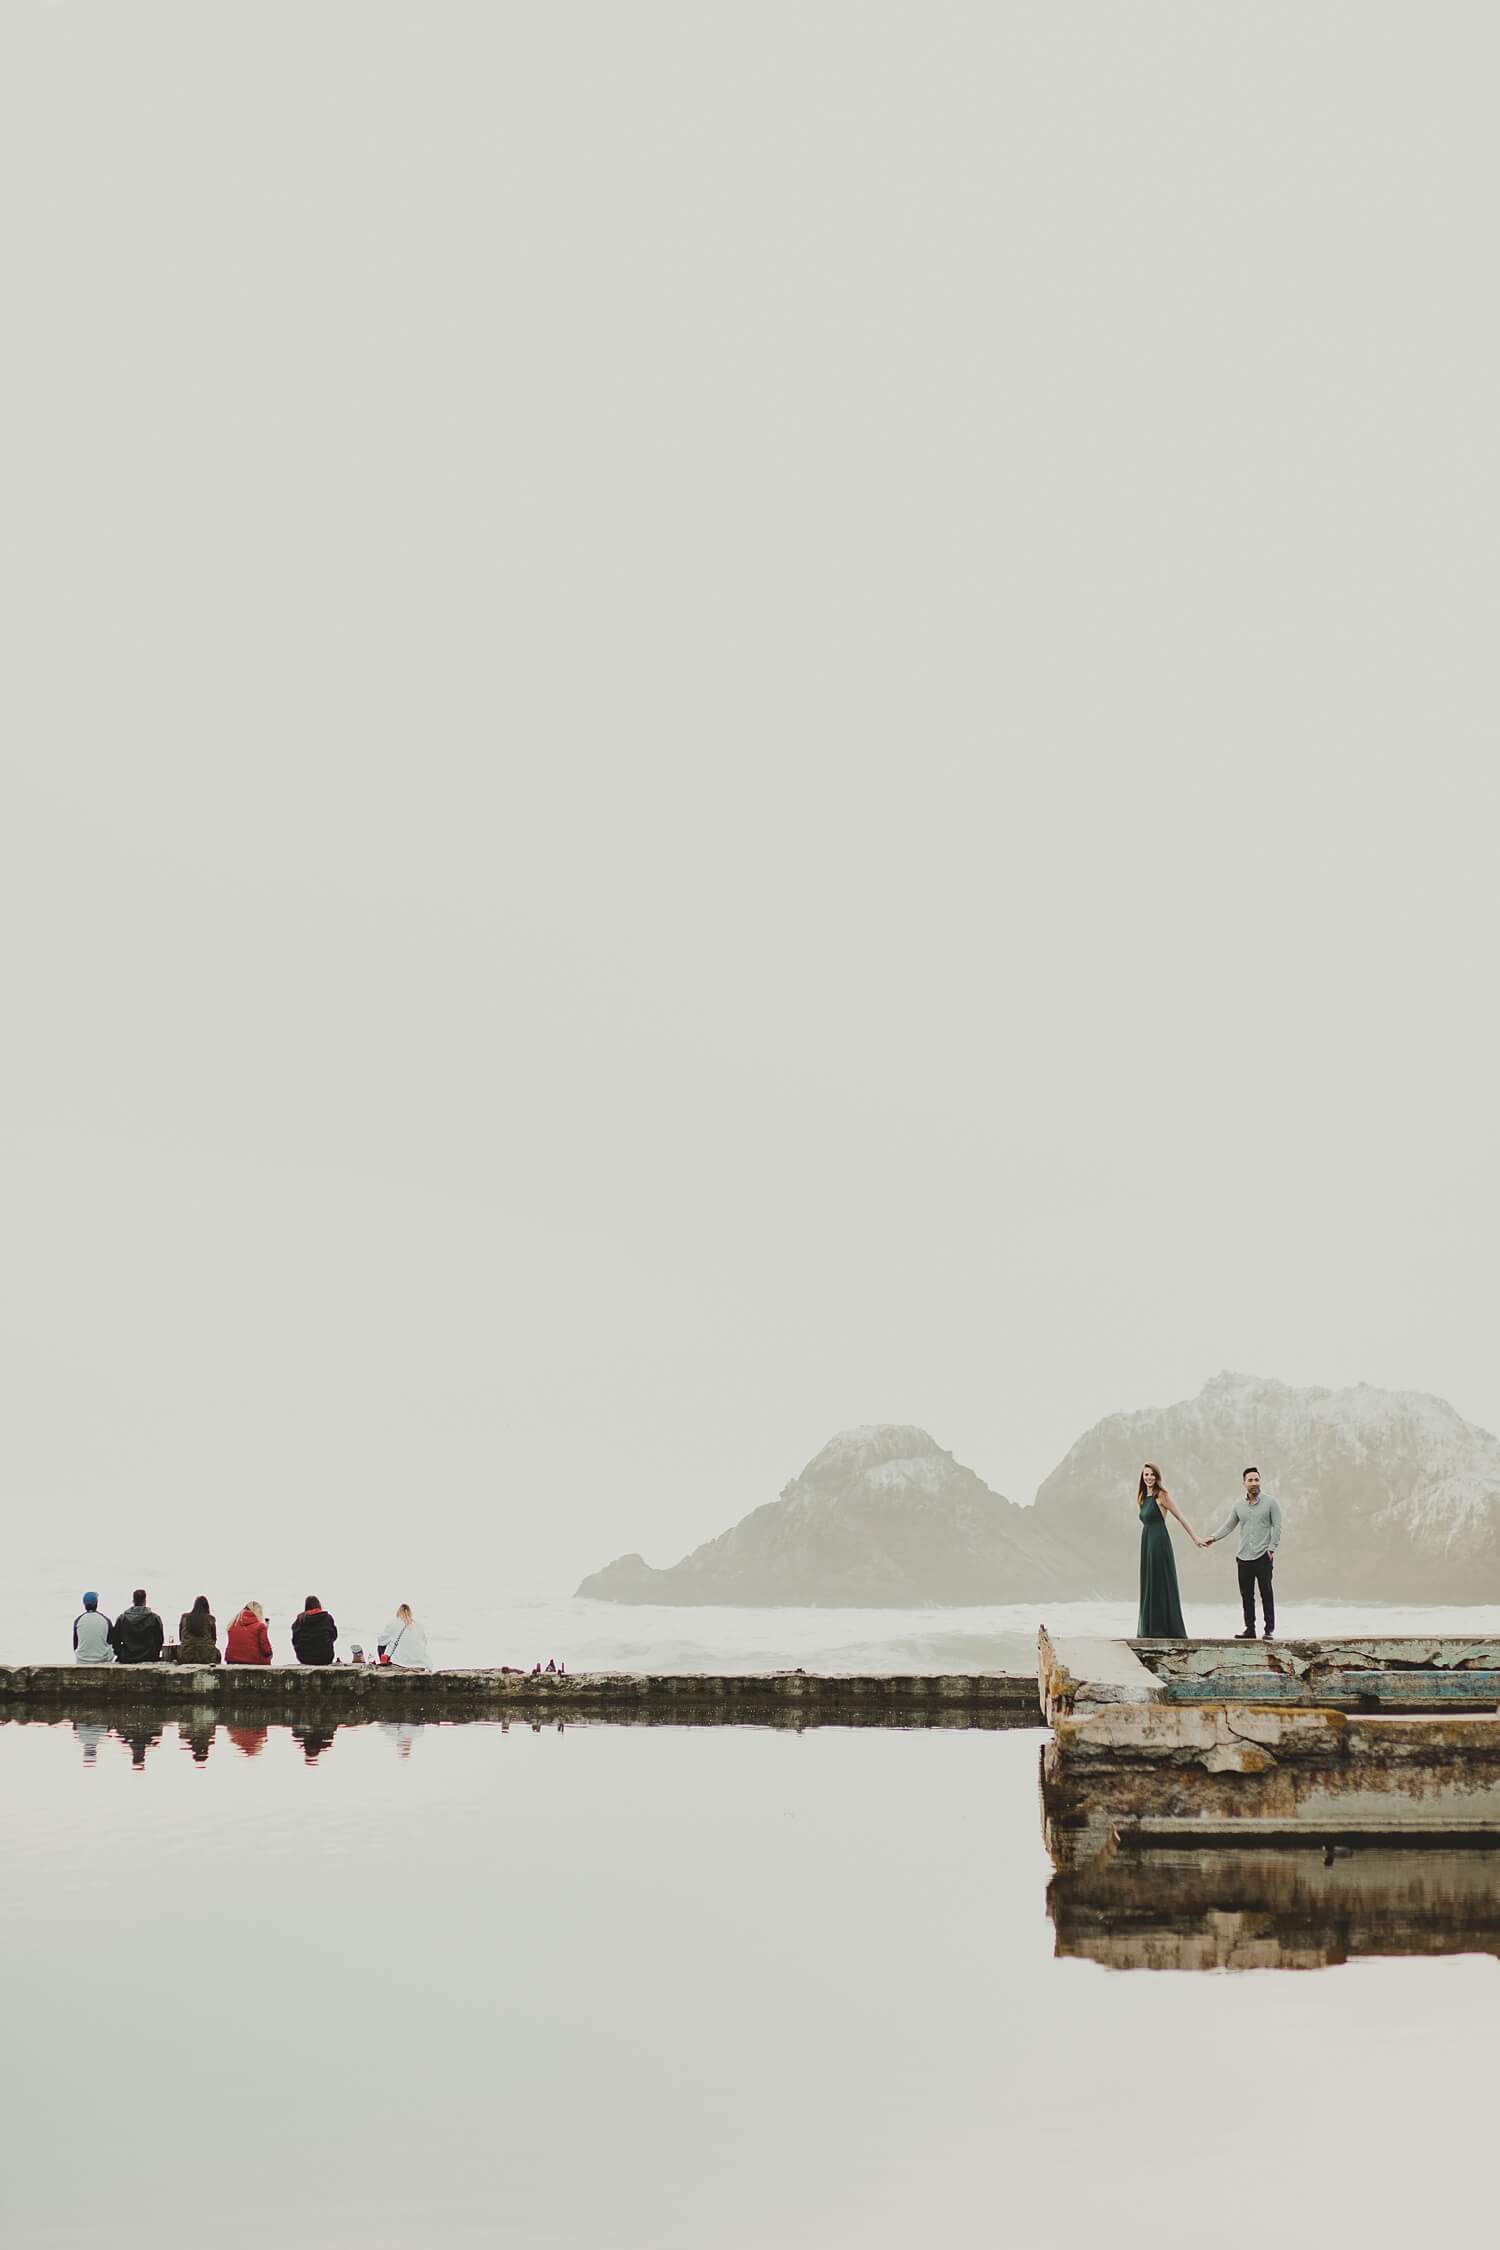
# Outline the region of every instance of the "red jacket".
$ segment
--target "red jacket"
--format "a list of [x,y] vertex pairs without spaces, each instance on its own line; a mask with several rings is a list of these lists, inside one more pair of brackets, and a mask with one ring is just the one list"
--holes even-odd
[[225,1660],[229,1663],[269,1665],[273,1656],[267,1625],[247,1606],[229,1625],[225,1647]]

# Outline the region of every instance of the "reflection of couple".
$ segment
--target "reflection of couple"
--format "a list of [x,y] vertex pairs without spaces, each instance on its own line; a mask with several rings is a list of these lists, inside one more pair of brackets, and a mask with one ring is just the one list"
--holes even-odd
[[1143,1464],[1136,1497],[1141,1526],[1138,1638],[1186,1638],[1168,1518],[1174,1515],[1198,1547],[1207,1547],[1239,1528],[1238,1572],[1245,1628],[1237,1638],[1255,1640],[1255,1594],[1259,1587],[1265,1640],[1273,1637],[1275,1622],[1273,1559],[1281,1534],[1280,1506],[1272,1496],[1262,1494],[1259,1469],[1252,1467],[1242,1472],[1243,1493],[1231,1506],[1223,1522],[1206,1537],[1199,1537],[1170,1497],[1154,1464]]

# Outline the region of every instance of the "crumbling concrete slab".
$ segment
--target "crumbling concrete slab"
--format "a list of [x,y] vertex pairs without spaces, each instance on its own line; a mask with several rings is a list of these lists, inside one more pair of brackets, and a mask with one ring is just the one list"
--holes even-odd
[[1056,1717],[1080,1708],[1149,1703],[1162,1697],[1163,1688],[1127,1640],[1087,1636],[1051,1635],[1044,1624],[1038,1634],[1038,1690],[1042,1713],[1051,1724]]

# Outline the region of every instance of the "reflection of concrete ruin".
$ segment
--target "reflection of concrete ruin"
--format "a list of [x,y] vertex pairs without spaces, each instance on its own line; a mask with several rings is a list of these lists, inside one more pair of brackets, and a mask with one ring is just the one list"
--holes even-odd
[[[1038,1657],[1042,1699],[1053,1729],[1041,1766],[1044,1827],[1055,1870],[1048,1898],[1059,1952],[1122,1967],[1230,1968],[1319,1966],[1363,1955],[1500,1951],[1500,1652],[1493,1643],[1340,1643],[1341,1664],[1322,1646],[1055,1642],[1043,1633]],[[1289,1660],[1282,1701],[1267,1693],[1270,1654]],[[1373,1669],[1384,1692],[1368,1689]]]
[[1315,1845],[1292,1848],[1120,1851],[1071,1872],[1059,1868],[1048,1891],[1057,1955],[1087,1958],[1114,1968],[1226,1969],[1324,1967],[1365,1956],[1500,1952],[1500,1868],[1492,1852],[1362,1849],[1339,1856]]

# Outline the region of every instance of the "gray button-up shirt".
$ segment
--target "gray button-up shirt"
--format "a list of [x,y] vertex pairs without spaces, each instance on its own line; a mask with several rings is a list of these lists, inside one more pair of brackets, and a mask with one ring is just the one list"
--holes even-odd
[[1268,1553],[1275,1554],[1281,1534],[1281,1511],[1275,1498],[1263,1492],[1253,1504],[1245,1494],[1236,1499],[1223,1522],[1207,1536],[1210,1544],[1227,1535],[1239,1524],[1240,1532],[1237,1559],[1243,1561],[1255,1560]]

